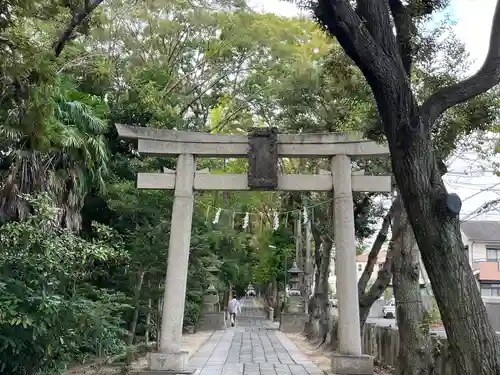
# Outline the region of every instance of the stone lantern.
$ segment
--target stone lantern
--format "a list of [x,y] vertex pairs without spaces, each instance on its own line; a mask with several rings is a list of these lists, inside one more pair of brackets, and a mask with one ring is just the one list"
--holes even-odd
[[219,268],[216,267],[212,265],[212,266],[207,267],[206,271],[207,271],[212,277],[217,278],[220,271]]
[[205,292],[203,299],[203,311],[205,312],[212,313],[219,312],[220,310],[219,298],[217,290],[213,284],[210,284],[206,291]]
[[301,296],[300,288],[299,283],[300,285],[299,276],[302,272],[303,273],[298,267],[295,261],[294,261],[291,268],[287,271],[290,276],[289,279],[289,284],[290,290],[289,292],[290,296]]
[[217,294],[217,290],[213,284],[210,284],[206,291],[208,295],[209,294]]
[[304,272],[298,268],[296,262],[293,262],[292,267],[287,272],[289,275],[289,286],[288,295],[285,306],[285,311],[280,316],[280,331],[291,333],[299,333],[304,330],[305,324],[308,320],[308,315],[305,311],[306,304],[301,294],[300,288],[299,275]]
[[[219,279],[220,269],[217,267],[212,265],[212,266],[207,267],[206,270],[209,274],[209,280],[215,288],[219,291],[221,288],[221,284]],[[224,298],[223,294],[219,296],[219,305],[223,303],[222,299]]]
[[220,301],[217,289],[214,284],[218,279],[219,269],[216,267],[212,266],[207,268],[207,270],[211,275],[212,282],[210,283],[208,288],[204,291],[203,300],[202,311],[200,319],[198,323],[198,330],[219,330],[225,328],[224,312],[220,312]]

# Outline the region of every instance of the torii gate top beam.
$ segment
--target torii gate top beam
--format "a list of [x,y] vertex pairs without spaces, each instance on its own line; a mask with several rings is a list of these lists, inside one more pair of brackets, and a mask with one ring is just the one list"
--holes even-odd
[[[361,338],[359,322],[359,311],[355,269],[356,261],[356,242],[354,229],[353,190],[382,192],[391,190],[391,176],[371,176],[355,175],[352,170],[351,158],[382,156],[389,155],[388,148],[362,139],[359,133],[309,134],[292,135],[278,134],[275,128],[252,129],[248,135],[218,135],[203,133],[192,133],[117,125],[119,137],[138,140],[138,151],[143,154],[162,156],[177,156],[177,170],[163,173],[137,175],[140,188],[163,189],[174,189],[168,263],[161,330],[160,354],[150,356],[149,368],[153,370],[176,370],[185,368],[185,352],[181,351],[182,326],[189,259],[192,216],[194,212],[194,190],[244,190],[333,191],[335,239],[337,252],[338,289],[343,291],[339,296],[339,315],[344,323],[339,326],[339,339],[341,352],[361,359]],[[331,157],[331,171],[314,175],[279,175],[277,166],[278,157]],[[249,166],[247,175],[212,175],[203,171],[196,171],[196,156],[207,157],[247,157]]]
[[[247,157],[249,149],[248,140],[248,135],[244,134],[238,135],[223,135],[195,132],[188,132],[157,129],[116,124],[119,137],[127,139],[138,139],[138,150],[141,154],[158,156],[177,155],[187,153],[207,157]],[[277,134],[277,152],[280,157],[302,157],[311,158],[328,157],[339,154],[347,155],[353,158],[386,156],[390,153],[387,147],[362,138],[360,132],[351,132],[347,133],[309,134]]]

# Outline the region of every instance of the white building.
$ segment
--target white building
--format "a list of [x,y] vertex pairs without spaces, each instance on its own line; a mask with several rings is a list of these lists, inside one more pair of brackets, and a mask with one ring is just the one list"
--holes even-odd
[[478,281],[481,291],[482,297],[500,297],[500,223],[495,221],[479,221],[471,220],[461,224],[462,239],[467,253],[470,264]]
[[[377,278],[379,270],[383,268],[386,259],[387,253],[387,245],[381,249],[379,253],[372,273],[370,278],[368,282],[368,286],[373,283],[374,283]],[[357,256],[356,261],[357,261],[356,266],[357,280],[359,280],[368,262],[368,258],[369,252],[366,252]],[[335,264],[335,260],[332,258],[329,279],[330,288],[333,294],[336,294],[336,283]],[[420,283],[423,288],[428,281],[428,279],[424,268],[421,261]],[[391,281],[390,287],[392,287],[392,283]]]

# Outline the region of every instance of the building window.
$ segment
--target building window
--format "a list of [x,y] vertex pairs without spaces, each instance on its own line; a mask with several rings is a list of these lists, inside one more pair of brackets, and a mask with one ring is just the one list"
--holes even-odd
[[487,297],[500,297],[500,284],[481,284],[481,295]]
[[498,246],[488,246],[487,244],[486,248],[487,252],[487,261],[490,262],[500,262],[500,247]]
[[362,264],[358,264],[357,266],[358,272],[362,272],[363,271],[363,267]]

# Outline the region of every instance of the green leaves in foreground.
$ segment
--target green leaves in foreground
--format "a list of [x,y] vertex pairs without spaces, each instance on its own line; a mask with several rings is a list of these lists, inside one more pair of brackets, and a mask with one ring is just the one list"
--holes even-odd
[[[102,290],[81,290],[82,282],[91,275],[93,267],[98,263],[108,262],[121,257],[118,246],[111,246],[113,234],[105,227],[98,228],[99,238],[91,243],[58,226],[57,211],[52,207],[50,198],[44,195],[37,198],[25,197],[34,208],[34,213],[19,222],[11,222],[0,227],[0,239],[3,247],[0,253],[0,373],[15,375],[34,374],[50,374],[69,362],[90,355],[100,355],[114,353],[124,346],[122,339],[124,332],[118,327],[122,324],[120,311],[127,307],[117,302],[118,294],[111,295]],[[115,238],[114,244],[119,245]]]

